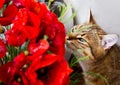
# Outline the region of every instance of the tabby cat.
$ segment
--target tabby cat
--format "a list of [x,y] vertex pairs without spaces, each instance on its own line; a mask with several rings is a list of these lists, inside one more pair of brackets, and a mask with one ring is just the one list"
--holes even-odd
[[120,85],[120,50],[119,46],[116,45],[116,43],[118,40],[118,36],[115,34],[107,34],[98,26],[94,24],[88,24],[84,25],[77,25],[73,27],[67,35],[67,46],[72,52],[76,57],[78,60],[81,57],[88,57],[88,59],[86,60],[79,61],[79,63],[83,71],[83,73],[86,85]]

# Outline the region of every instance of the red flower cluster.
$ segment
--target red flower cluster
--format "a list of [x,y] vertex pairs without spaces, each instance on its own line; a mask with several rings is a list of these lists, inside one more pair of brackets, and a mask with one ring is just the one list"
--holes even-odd
[[[0,66],[0,81],[1,81],[6,85],[68,85],[69,83],[69,74],[71,73],[71,69],[69,67],[67,62],[64,58],[65,48],[64,49],[65,39],[65,32],[64,25],[60,22],[55,14],[49,11],[45,4],[38,2],[34,0],[12,0],[12,4],[8,5],[4,11],[3,12],[3,16],[0,17],[0,24],[5,26],[10,25],[12,25],[10,29],[5,32],[5,34],[6,44],[7,44],[14,47],[16,46],[18,47],[22,47],[26,41],[28,44],[27,51],[22,51],[21,53],[14,57],[13,61],[8,62]],[[4,57],[6,53],[6,47],[3,41],[3,40],[0,39],[0,58]],[[3,2],[1,3],[0,4],[0,9],[5,4],[5,0],[0,0]],[[9,53],[6,55],[10,55]]]
[[6,47],[4,42],[1,38],[0,41],[0,57],[1,59],[4,55],[5,57],[6,51]]

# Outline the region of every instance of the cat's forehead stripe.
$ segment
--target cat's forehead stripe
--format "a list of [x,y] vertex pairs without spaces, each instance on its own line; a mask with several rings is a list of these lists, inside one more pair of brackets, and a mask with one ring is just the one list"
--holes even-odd
[[91,30],[92,27],[96,25],[89,24],[91,25],[78,25],[74,26],[71,30],[72,33],[78,33],[87,31]]

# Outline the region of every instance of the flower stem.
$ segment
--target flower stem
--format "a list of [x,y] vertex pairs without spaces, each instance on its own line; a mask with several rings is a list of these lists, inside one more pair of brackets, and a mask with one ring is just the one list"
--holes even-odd
[[46,35],[44,35],[44,40],[47,40],[48,38],[48,36]]

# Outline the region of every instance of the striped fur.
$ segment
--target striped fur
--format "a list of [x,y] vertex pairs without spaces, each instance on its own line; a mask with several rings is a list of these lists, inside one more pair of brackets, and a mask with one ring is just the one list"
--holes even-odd
[[[120,85],[120,50],[119,46],[115,45],[108,49],[104,49],[102,45],[101,44],[101,40],[106,33],[98,26],[97,25],[87,24],[89,25],[84,25],[82,26],[78,25],[73,27],[69,32],[67,35],[67,46],[73,53],[77,58],[87,56],[89,57],[89,59],[84,61],[80,61],[79,63],[82,69],[83,69],[84,76],[85,82],[86,80],[86,85]],[[89,74],[91,73],[92,74],[93,72],[94,76]]]

